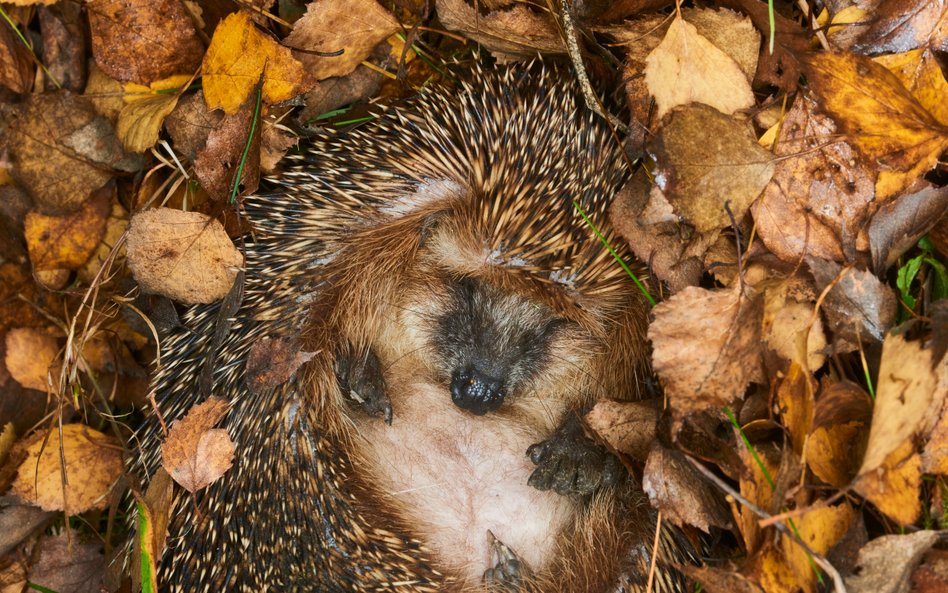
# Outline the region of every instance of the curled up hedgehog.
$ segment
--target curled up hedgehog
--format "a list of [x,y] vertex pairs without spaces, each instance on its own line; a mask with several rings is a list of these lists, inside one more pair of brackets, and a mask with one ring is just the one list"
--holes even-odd
[[[640,293],[585,223],[574,202],[611,238],[605,211],[627,175],[627,164],[607,125],[585,108],[576,84],[549,68],[522,66],[479,70],[457,89],[429,91],[352,132],[317,140],[295,155],[262,193],[242,203],[255,232],[246,247],[244,298],[215,359],[210,352],[219,305],[191,307],[182,320],[186,327],[165,341],[153,391],[165,423],[171,424],[204,398],[197,386],[206,359],[213,359],[213,392],[232,406],[222,424],[237,444],[236,464],[220,480],[195,495],[177,494],[169,527],[169,546],[158,567],[162,589],[190,593],[233,591],[365,592],[506,591],[600,593],[645,591],[656,521],[638,487],[616,458],[584,435],[578,416],[600,398],[635,399],[644,368],[647,307]],[[245,363],[252,344],[264,337],[294,340],[316,356],[280,387],[256,391],[246,386]],[[136,435],[142,451],[132,464],[137,475],[151,477],[160,464],[160,423],[153,415]],[[684,580],[660,561],[653,590],[662,593],[685,592]],[[689,554],[673,534],[659,545],[660,558],[671,562]]]

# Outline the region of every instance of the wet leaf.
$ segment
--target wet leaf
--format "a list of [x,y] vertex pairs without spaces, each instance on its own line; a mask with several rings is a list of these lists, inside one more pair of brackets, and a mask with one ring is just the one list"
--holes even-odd
[[227,402],[217,397],[210,397],[206,401],[191,408],[186,416],[172,424],[167,437],[162,446],[162,465],[174,480],[188,491],[193,493],[215,481],[232,466],[235,447],[226,430],[212,428],[226,413],[229,406]]
[[[62,441],[60,431],[54,428],[47,434],[42,431],[34,435],[26,448],[27,457],[20,465],[11,491],[22,499],[48,511],[65,511],[67,515],[74,515],[90,509],[103,509],[108,505],[110,492],[123,473],[122,449],[115,439],[82,424],[67,424],[62,426]],[[65,490],[62,488],[65,471]]]
[[[855,49],[861,53],[876,54],[881,53],[904,52],[927,44],[932,41],[944,43],[948,27],[948,14],[945,10],[944,3],[938,0],[881,0],[871,11],[868,27],[863,30]],[[948,48],[940,47],[943,52]],[[939,35],[938,29],[943,30]]]
[[[305,65],[307,71],[318,81],[329,77],[347,75],[368,58],[377,45],[399,30],[397,19],[374,0],[324,0],[308,4],[306,14],[295,23],[292,31],[284,41],[285,45],[295,50],[307,50],[294,52],[294,56]],[[341,50],[343,54],[336,56],[320,56],[310,52],[334,53]]]
[[[260,166],[260,124],[253,125],[255,102],[253,96],[234,114],[227,114],[209,134],[205,145],[198,153],[194,162],[195,173],[201,184],[212,198],[223,201],[229,201],[234,190],[235,178],[239,170],[241,176],[236,196],[246,195],[256,190],[259,182]],[[252,128],[254,128],[253,136],[249,138],[250,146],[246,146]],[[241,168],[241,162],[246,152],[246,159]]]
[[909,249],[948,212],[948,187],[936,188],[932,186],[926,186],[918,191],[903,195],[885,204],[873,215],[868,228],[868,232],[874,270],[881,274]]
[[200,213],[161,208],[143,211],[132,217],[126,246],[128,263],[135,278],[145,291],[163,295],[187,304],[208,303],[223,298],[229,291],[243,262],[241,254],[233,245],[220,223]]
[[754,98],[748,79],[735,61],[700,34],[694,26],[679,18],[675,18],[669,28],[663,41],[647,58],[645,72],[646,82],[658,106],[658,116],[661,117],[677,106],[693,103],[703,103],[727,115],[754,105]]
[[239,11],[226,17],[216,28],[202,66],[204,96],[208,106],[213,109],[220,108],[229,114],[235,113],[243,103],[249,100],[260,82],[263,101],[269,103],[285,101],[304,91],[308,83],[302,64],[293,57],[290,50],[257,29],[247,12]]

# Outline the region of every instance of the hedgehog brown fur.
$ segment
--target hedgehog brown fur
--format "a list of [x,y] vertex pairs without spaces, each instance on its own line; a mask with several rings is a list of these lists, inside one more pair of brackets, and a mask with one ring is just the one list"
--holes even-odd
[[[604,213],[627,174],[624,159],[608,128],[583,106],[575,85],[556,72],[536,66],[480,70],[459,89],[430,91],[348,134],[320,138],[289,158],[286,170],[269,180],[271,192],[247,198],[243,205],[255,234],[246,248],[245,297],[214,363],[214,393],[232,404],[223,424],[239,447],[235,465],[223,478],[195,496],[177,495],[168,546],[158,572],[161,585],[173,591],[406,591],[471,591],[492,587],[479,579],[500,544],[489,545],[487,528],[527,566],[507,589],[544,592],[643,591],[655,521],[637,488],[602,451],[568,477],[586,492],[570,498],[547,490],[563,488],[548,447],[530,448],[546,473],[527,481],[535,467],[524,453],[532,443],[543,442],[579,410],[602,398],[635,399],[643,366],[646,306],[632,283],[584,223],[574,201],[612,238]],[[187,328],[166,341],[153,389],[165,423],[175,421],[201,399],[196,383],[211,346],[218,305],[192,307],[182,319]],[[281,387],[254,394],[244,385],[244,363],[251,345],[263,336],[293,338],[316,356]],[[395,417],[390,426],[349,399],[341,385],[372,368]],[[138,475],[151,476],[159,464],[159,422],[151,417],[137,434],[142,454],[131,464]],[[673,573],[660,568],[656,591],[670,593],[684,590]],[[682,555],[681,545],[667,536],[662,554]]]

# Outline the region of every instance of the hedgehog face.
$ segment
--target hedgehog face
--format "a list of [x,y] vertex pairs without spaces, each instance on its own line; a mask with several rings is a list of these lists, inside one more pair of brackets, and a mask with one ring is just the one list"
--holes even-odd
[[498,408],[509,394],[521,392],[549,362],[553,340],[561,331],[567,321],[556,317],[544,306],[533,303],[517,295],[499,290],[485,282],[469,278],[449,278],[445,283],[446,290],[441,309],[434,320],[432,340],[435,348],[441,373],[449,378],[449,387],[452,400],[456,405],[479,416]]

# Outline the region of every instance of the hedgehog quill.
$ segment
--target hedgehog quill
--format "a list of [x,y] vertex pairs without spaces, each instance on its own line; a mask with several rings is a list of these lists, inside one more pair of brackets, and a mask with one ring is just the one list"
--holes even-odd
[[[572,204],[575,200],[612,237],[604,214],[627,174],[624,159],[607,126],[584,107],[578,89],[561,74],[535,66],[480,70],[459,89],[430,91],[350,133],[317,140],[289,159],[283,172],[269,180],[270,191],[246,199],[243,205],[256,233],[246,248],[245,296],[213,367],[213,393],[231,401],[223,426],[239,447],[234,468],[194,498],[178,494],[169,529],[169,546],[158,568],[162,588],[182,592],[238,591],[413,592],[445,591],[644,592],[656,521],[641,492],[616,459],[585,436],[578,415],[600,398],[636,399],[644,366],[647,305],[627,275],[601,246]],[[153,389],[165,423],[173,422],[200,400],[198,378],[212,340],[218,304],[191,308],[182,320],[186,328],[166,341]],[[245,382],[245,361],[253,343],[262,337],[295,339],[316,356],[280,387],[253,393]],[[142,449],[131,470],[150,477],[160,464],[158,419],[152,416],[137,434]],[[684,580],[660,564],[654,590],[664,593],[684,592]],[[687,546],[668,534],[659,549],[665,561],[688,557]]]

